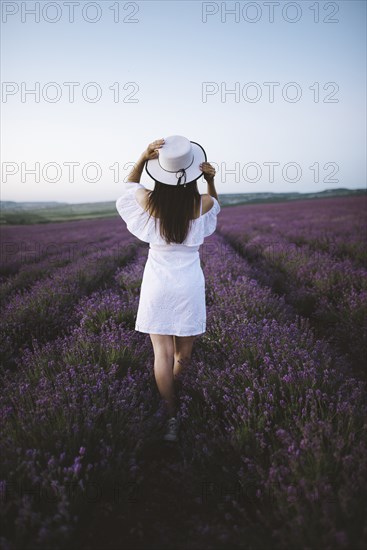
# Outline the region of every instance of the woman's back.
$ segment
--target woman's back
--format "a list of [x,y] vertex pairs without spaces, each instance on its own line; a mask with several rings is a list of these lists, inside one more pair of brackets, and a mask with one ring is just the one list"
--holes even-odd
[[[206,213],[213,207],[214,203],[212,197],[208,194],[202,194],[200,197],[200,203],[196,206],[193,218],[191,219],[197,219],[202,215]],[[136,194],[137,200],[141,207],[149,213],[151,211],[147,208],[148,198],[148,194],[149,192],[145,189],[139,189]]]
[[[129,182],[125,187],[123,195],[118,198],[116,202],[117,209],[121,217],[126,221],[128,230],[142,241],[157,244],[163,244],[167,242],[162,236],[160,230],[161,219],[148,216],[147,206],[147,199],[149,191],[142,185],[136,182]],[[205,238],[213,233],[216,227],[217,216],[221,209],[217,199],[207,193],[200,196],[199,209],[195,213],[195,217],[191,219],[191,224],[187,236],[181,243],[190,246],[196,246],[202,244]],[[176,241],[170,240],[171,243]]]

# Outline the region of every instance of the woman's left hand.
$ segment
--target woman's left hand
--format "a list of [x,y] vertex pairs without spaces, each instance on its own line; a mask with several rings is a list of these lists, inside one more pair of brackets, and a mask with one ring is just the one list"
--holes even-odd
[[164,145],[164,139],[159,139],[149,144],[146,150],[143,152],[142,157],[145,160],[150,160],[158,158],[159,154],[158,150]]

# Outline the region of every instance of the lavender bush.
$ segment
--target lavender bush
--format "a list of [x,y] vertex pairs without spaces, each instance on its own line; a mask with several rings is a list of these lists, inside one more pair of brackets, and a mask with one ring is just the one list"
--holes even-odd
[[366,335],[367,331],[367,223],[364,213],[367,199],[351,197],[342,199],[325,199],[314,201],[298,201],[293,204],[271,204],[249,207],[236,207],[224,210],[224,214],[218,222],[218,230],[234,248],[250,263],[252,276],[272,289],[275,293],[285,296],[287,303],[293,306],[298,313],[309,318],[320,336],[330,339],[341,354],[348,355],[351,367],[365,376],[364,368],[367,357]]

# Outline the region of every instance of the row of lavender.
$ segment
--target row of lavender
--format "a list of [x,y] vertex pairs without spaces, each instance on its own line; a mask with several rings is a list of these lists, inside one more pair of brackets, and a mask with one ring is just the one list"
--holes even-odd
[[27,346],[31,345],[33,338],[39,342],[45,342],[67,331],[69,325],[74,322],[73,313],[75,304],[81,297],[102,286],[108,287],[116,267],[129,261],[136,252],[136,240],[132,240],[127,232],[122,233],[115,220],[113,226],[110,220],[104,220],[99,224],[95,224],[94,231],[84,223],[74,228],[75,222],[71,222],[70,234],[66,224],[49,224],[60,226],[60,242],[56,245],[51,238],[53,230],[41,234],[36,226],[29,228],[27,236],[27,250],[38,250],[39,254],[23,255],[19,240],[16,253],[10,253],[8,247],[13,245],[7,234],[3,235],[3,251],[4,264],[12,274],[5,277],[0,286],[2,317],[0,329],[0,350],[4,366],[15,366],[17,358]]
[[[134,261],[116,269],[109,286],[77,298],[66,322],[69,327],[68,334],[48,342],[33,342],[33,348],[19,354],[17,372],[3,372],[1,447],[2,465],[2,518],[9,527],[1,540],[8,550],[18,547],[67,548],[77,536],[83,537],[83,525],[96,538],[90,519],[95,509],[101,510],[102,496],[113,515],[116,505],[116,488],[127,497],[131,487],[139,494],[153,478],[159,481],[153,499],[119,501],[119,529],[122,542],[179,544],[174,518],[185,526],[185,548],[209,548],[220,542],[236,546],[309,547],[363,548],[367,533],[363,531],[366,454],[366,401],[362,383],[345,375],[346,365],[326,342],[316,339],[308,321],[295,315],[285,301],[252,279],[252,268],[216,234],[202,248],[202,262],[206,280],[207,330],[197,343],[191,368],[183,373],[180,408],[182,461],[176,465],[180,485],[172,503],[171,471],[166,467],[153,470],[147,451],[149,441],[159,435],[160,423],[156,415],[160,402],[152,371],[153,361],[149,339],[133,329],[146,250],[138,248]],[[166,521],[159,514],[166,501],[171,505]],[[156,516],[155,528],[147,522]]]
[[[65,267],[53,267],[51,274],[37,281],[28,289],[19,289],[7,302],[1,324],[3,356],[1,378],[3,390],[1,401],[1,514],[6,530],[1,541],[5,548],[32,545],[49,548],[49,543],[59,547],[68,537],[76,518],[71,515],[74,505],[81,515],[89,512],[78,500],[78,490],[85,490],[85,485],[77,481],[85,448],[94,449],[94,462],[88,465],[84,484],[107,483],[112,471],[120,470],[125,454],[125,442],[134,445],[134,425],[131,418],[128,427],[124,420],[125,410],[120,407],[126,401],[127,409],[146,394],[147,373],[143,372],[141,360],[142,349],[137,340],[137,333],[130,328],[132,303],[129,290],[111,293],[110,286],[116,286],[114,279],[123,265],[139,269],[140,264],[131,264],[132,259],[139,256],[140,249],[136,244],[128,245],[128,234],[115,231],[116,236],[100,245],[99,250],[79,255]],[[139,365],[141,379],[133,380],[127,372]],[[121,469],[121,484],[130,469]],[[112,304],[116,315],[115,321],[108,311]],[[108,328],[101,327],[106,319],[113,324]],[[112,248],[119,243],[118,255]],[[93,328],[99,320],[100,330]],[[137,422],[142,413],[138,408]],[[111,433],[111,420],[115,431]]]
[[[15,294],[30,289],[34,283],[51,276],[60,267],[67,266],[90,255],[93,262],[96,257],[105,254],[109,246],[109,254],[117,256],[125,252],[128,245],[128,240],[126,232],[121,235],[121,226],[116,219],[105,219],[96,224],[95,221],[60,223],[51,223],[46,226],[42,225],[2,227],[1,232],[0,265],[0,300],[3,305]],[[130,243],[134,246],[134,240]]]
[[253,277],[269,287],[275,292],[286,297],[286,301],[293,306],[298,313],[309,318],[319,334],[331,340],[340,352],[347,355],[352,366],[363,375],[367,353],[367,240],[366,197],[351,197],[266,205],[225,209],[218,223],[218,230],[251,265]]

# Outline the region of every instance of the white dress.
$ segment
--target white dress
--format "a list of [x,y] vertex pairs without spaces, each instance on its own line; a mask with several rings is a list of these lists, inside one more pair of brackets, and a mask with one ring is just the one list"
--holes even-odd
[[139,188],[145,188],[139,183],[128,182],[125,186],[125,192],[116,200],[116,207],[119,214],[126,223],[129,231],[141,240],[150,244],[149,251],[143,274],[136,320],[135,330],[145,333],[166,335],[189,336],[203,334],[206,330],[205,280],[200,262],[199,249],[205,238],[215,232],[217,221],[217,215],[221,209],[217,200],[212,196],[214,203],[209,211],[202,215],[202,199],[200,207],[200,217],[192,220],[192,225],[185,240],[182,244],[174,243],[167,244],[159,233],[159,218],[157,222],[157,232],[155,229],[153,216],[149,219],[149,213],[137,202],[136,193]]

